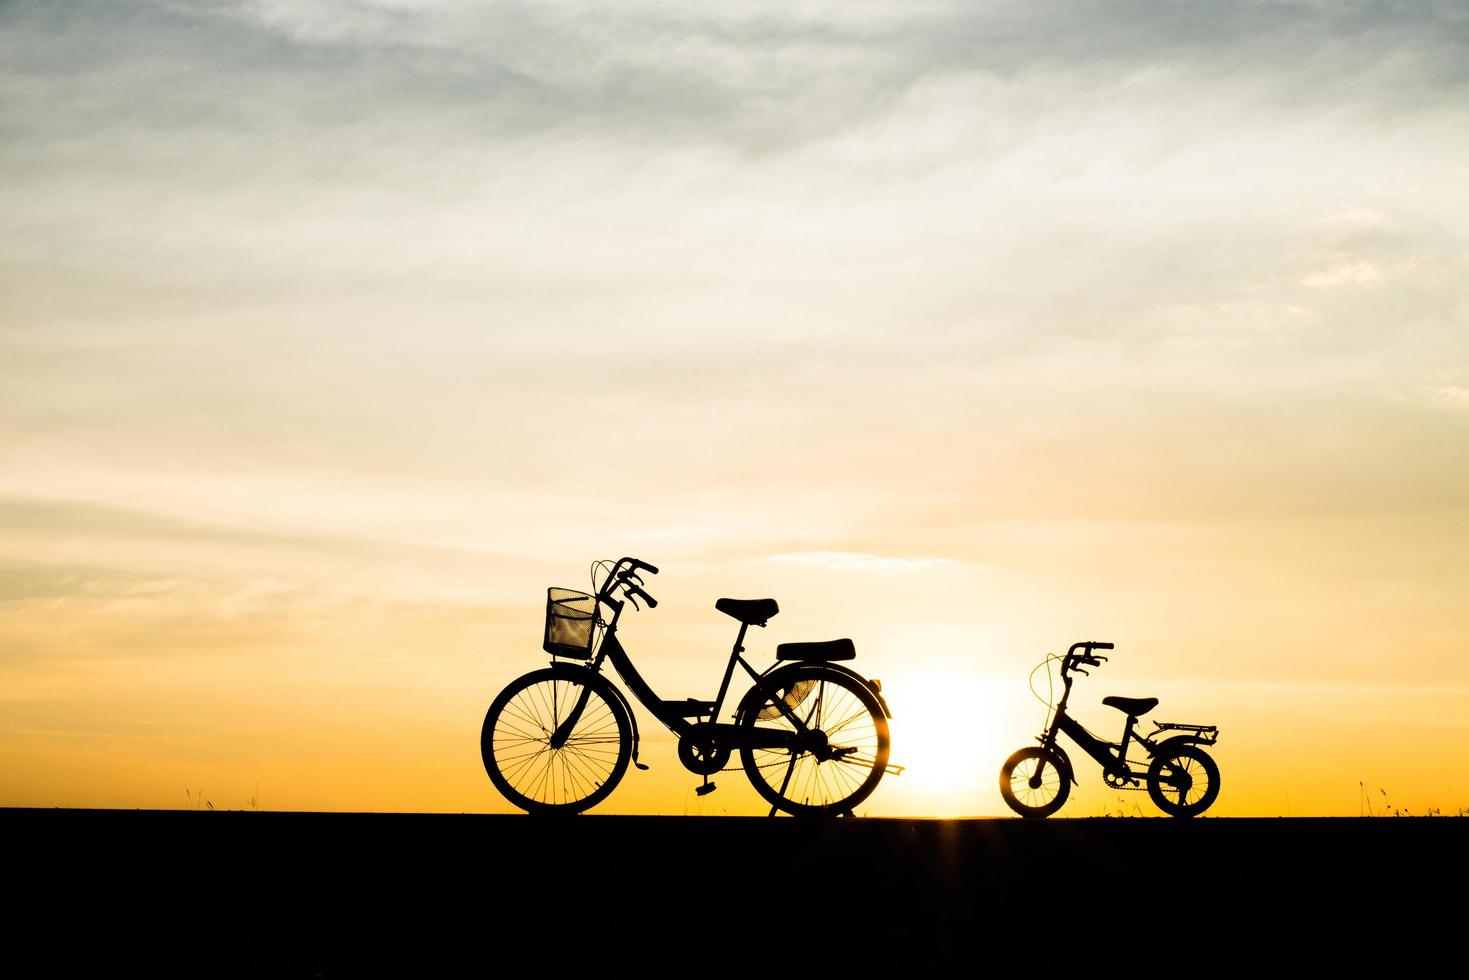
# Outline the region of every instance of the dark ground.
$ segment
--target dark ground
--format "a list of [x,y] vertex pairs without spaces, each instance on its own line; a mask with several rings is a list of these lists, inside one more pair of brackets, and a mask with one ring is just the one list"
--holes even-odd
[[1453,818],[1301,819],[842,820],[816,825],[789,819],[410,815],[146,811],[0,810],[9,855],[10,957],[35,948],[52,975],[278,976],[576,974],[787,976],[1081,971],[1110,976],[1121,968],[1172,977],[1228,973],[1425,972],[1463,975],[1469,919],[1469,820]]

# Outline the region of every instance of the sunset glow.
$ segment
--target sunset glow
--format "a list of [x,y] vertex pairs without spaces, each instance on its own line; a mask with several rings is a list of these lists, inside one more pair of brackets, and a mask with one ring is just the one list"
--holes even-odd
[[[881,679],[892,709],[892,775],[862,808],[871,815],[1000,815],[997,770],[1045,721],[1026,679],[1042,656],[1083,638],[1116,642],[1112,662],[1079,682],[1072,706],[1089,729],[1116,738],[1123,719],[1102,696],[1159,696],[1158,718],[1219,724],[1223,791],[1211,815],[1355,815],[1364,807],[1469,809],[1469,244],[1469,23],[1454,5],[1086,3],[519,4],[382,0],[88,3],[0,6],[0,720],[0,805],[510,812],[480,767],[478,727],[497,691],[547,660],[540,648],[545,587],[586,588],[589,562],[630,554],[658,563],[656,610],[627,614],[621,638],[661,696],[713,698],[736,629],[715,599],[776,597],[782,612],[746,641],[762,668],[779,642],[852,638],[862,674]],[[765,813],[739,772],[699,798],[668,734],[642,712],[643,761],[597,813]],[[1088,767],[1066,814],[1131,811]]]

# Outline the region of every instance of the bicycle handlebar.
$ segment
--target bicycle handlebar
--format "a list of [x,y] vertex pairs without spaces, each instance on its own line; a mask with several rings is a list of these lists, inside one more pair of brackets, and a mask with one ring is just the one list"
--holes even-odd
[[641,580],[634,574],[640,569],[656,575],[659,569],[652,564],[630,557],[622,557],[615,563],[602,588],[602,593],[610,599],[613,588],[620,584],[625,587],[625,593],[630,597],[641,597],[649,608],[656,608],[658,601],[641,588]]
[[642,568],[651,574],[658,574],[659,570],[655,565],[630,557],[622,557],[614,564],[611,575],[616,576],[624,564],[628,566],[627,573],[631,574]]
[[[1070,648],[1063,664],[1063,670],[1078,670],[1078,665],[1099,666],[1109,658],[1096,655],[1094,651],[1101,650],[1110,650],[1115,648],[1115,644],[1110,642],[1092,641],[1084,641],[1073,644]],[[1077,671],[1086,675],[1088,671]]]

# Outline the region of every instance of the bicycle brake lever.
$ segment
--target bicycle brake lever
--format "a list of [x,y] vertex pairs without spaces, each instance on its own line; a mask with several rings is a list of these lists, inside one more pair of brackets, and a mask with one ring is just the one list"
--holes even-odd
[[1074,673],[1080,673],[1089,676],[1089,672],[1084,670],[1079,667],[1075,667],[1072,669]]
[[633,604],[636,610],[641,611],[641,607],[637,602],[635,598],[631,592],[624,593],[625,599]]

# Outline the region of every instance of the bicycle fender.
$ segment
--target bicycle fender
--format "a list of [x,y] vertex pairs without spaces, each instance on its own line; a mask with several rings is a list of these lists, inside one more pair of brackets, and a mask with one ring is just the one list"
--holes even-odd
[[637,717],[624,693],[600,673],[594,673],[587,668],[556,662],[551,665],[557,674],[598,689],[601,693],[608,694],[622,706],[630,723],[632,743],[631,761],[634,766],[640,769],[647,768],[638,762],[640,739]]
[[[886,718],[891,720],[893,716],[884,697],[879,688],[870,680],[842,664],[826,661],[820,661],[823,667],[843,674],[857,681],[871,691],[880,705]],[[815,661],[784,661],[773,665],[760,676],[761,681],[768,679],[778,679],[783,672],[796,670],[804,665],[810,666]],[[747,707],[742,701],[739,711],[741,717]],[[753,693],[753,687],[748,697]]]
[[1074,785],[1079,785],[1079,782],[1075,774],[1075,770],[1065,750],[1058,744],[1053,744],[1050,749],[1062,764],[1066,775]]
[[649,768],[639,762],[639,756],[640,736],[637,718],[631,704],[623,692],[614,685],[608,683],[607,686],[620,701],[630,722],[632,742],[631,760],[634,766],[640,770]]
[[781,673],[801,666],[803,662],[795,661],[777,662],[760,674],[756,681],[740,700],[735,713],[735,723],[740,724],[754,705],[756,694],[762,683],[768,679],[777,679]]
[[1213,747],[1215,742],[1205,741],[1202,737],[1195,735],[1181,734],[1172,736],[1157,743],[1157,747],[1151,754],[1155,756],[1170,746],[1175,746],[1181,744],[1195,744],[1207,747]]

